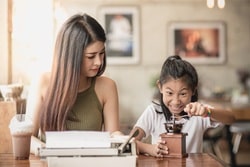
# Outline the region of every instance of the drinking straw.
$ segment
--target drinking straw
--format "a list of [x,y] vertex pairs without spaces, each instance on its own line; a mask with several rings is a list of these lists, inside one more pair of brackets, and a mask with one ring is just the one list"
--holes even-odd
[[21,111],[20,112],[21,120],[22,122],[23,109],[23,104],[21,100],[21,107],[20,105]]

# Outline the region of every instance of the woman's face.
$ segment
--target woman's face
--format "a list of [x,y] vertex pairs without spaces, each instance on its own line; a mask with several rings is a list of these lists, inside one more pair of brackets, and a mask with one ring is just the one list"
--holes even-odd
[[94,77],[98,73],[99,69],[102,65],[104,60],[105,52],[105,48],[104,43],[100,41],[97,41],[87,46],[83,54],[82,72],[82,76],[83,75],[87,77]]
[[177,115],[182,112],[186,105],[187,104],[191,102],[191,98],[193,94],[192,90],[188,86],[186,82],[182,79],[170,79],[170,80],[166,82],[162,85],[161,86],[159,82],[158,85],[159,89],[163,96],[163,101],[165,105],[170,111],[173,114],[177,114]]

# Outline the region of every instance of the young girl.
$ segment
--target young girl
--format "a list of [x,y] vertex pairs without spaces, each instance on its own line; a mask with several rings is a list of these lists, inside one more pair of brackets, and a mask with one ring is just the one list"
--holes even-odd
[[41,146],[45,141],[45,131],[52,131],[77,130],[107,131],[111,133],[119,132],[118,94],[115,82],[111,79],[102,75],[105,70],[106,64],[105,44],[106,40],[106,36],[103,27],[93,18],[86,14],[75,14],[64,23],[57,37],[56,41],[52,67],[50,72],[45,73],[38,78],[37,82],[32,83],[27,102],[27,117],[31,118],[34,125],[34,129],[31,147],[31,152],[36,153],[36,148]]
[[[136,140],[137,146],[139,153],[143,153],[158,157],[164,157],[168,152],[167,144],[160,140],[159,135],[166,132],[164,123],[171,120],[174,116],[177,122],[183,123],[182,132],[188,134],[186,137],[186,153],[198,153],[202,152],[203,133],[204,133],[206,129],[219,126],[220,123],[231,124],[234,120],[233,112],[223,109],[213,108],[207,105],[197,102],[198,98],[198,94],[197,90],[198,84],[198,76],[194,67],[188,62],[182,59],[178,56],[170,56],[164,63],[162,67],[160,77],[157,83],[160,93],[160,98],[158,103],[154,102],[148,106],[138,120],[131,132],[132,133],[139,128],[139,135],[135,138]],[[152,144],[145,143],[141,141],[144,137],[148,137],[150,134],[152,138]]]

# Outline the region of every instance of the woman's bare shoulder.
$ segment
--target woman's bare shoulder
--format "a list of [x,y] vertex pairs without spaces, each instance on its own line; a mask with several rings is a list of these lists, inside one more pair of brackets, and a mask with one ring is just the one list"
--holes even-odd
[[96,78],[96,83],[95,88],[96,92],[99,96],[104,98],[109,96],[110,95],[111,95],[116,92],[117,92],[117,87],[115,81],[108,77],[104,76],[100,76]]
[[109,86],[114,87],[115,86],[116,88],[116,84],[114,80],[106,76],[100,76],[96,78],[96,84],[97,86],[101,86],[106,88],[107,87],[111,87]]
[[108,77],[104,76],[100,76],[96,78],[96,82],[95,89],[98,96],[100,100],[104,103],[108,100],[114,98],[116,98],[117,94],[117,87],[115,81]]

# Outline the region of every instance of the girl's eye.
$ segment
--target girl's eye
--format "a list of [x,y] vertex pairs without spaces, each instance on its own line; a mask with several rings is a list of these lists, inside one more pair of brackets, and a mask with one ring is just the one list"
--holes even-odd
[[181,96],[186,96],[188,94],[186,93],[181,93]]
[[167,91],[166,94],[167,95],[169,96],[173,94],[172,92]]

